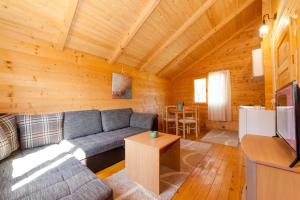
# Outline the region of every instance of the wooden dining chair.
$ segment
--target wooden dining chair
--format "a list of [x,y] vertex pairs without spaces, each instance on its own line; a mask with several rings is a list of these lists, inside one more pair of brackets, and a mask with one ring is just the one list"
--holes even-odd
[[196,109],[197,115],[196,114],[197,118],[196,116],[197,122],[197,132],[200,133],[201,129],[200,123],[201,125],[201,121],[200,116],[201,118],[200,111],[200,106],[196,104],[195,104],[192,106]]
[[165,106],[162,113],[163,119],[163,128],[164,132],[168,133],[170,128],[175,130],[176,128],[176,124],[175,115],[172,111],[172,110],[176,110],[177,107],[175,105],[171,105],[169,106]]
[[178,120],[179,125],[178,127],[179,133],[180,131],[183,133],[183,137],[186,138],[186,134],[190,134],[192,129],[198,139],[198,111],[197,107],[193,106],[184,106],[182,114],[182,118]]

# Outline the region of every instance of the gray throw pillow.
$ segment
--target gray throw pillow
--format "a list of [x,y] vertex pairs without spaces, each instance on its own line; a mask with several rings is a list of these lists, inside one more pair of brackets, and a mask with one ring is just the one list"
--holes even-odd
[[9,141],[4,130],[0,126],[0,160],[2,160],[10,155],[12,152],[11,146]]
[[20,140],[21,148],[24,149],[58,143],[62,140],[62,136],[63,128],[62,126],[63,122],[63,113],[51,113],[53,114],[30,115],[17,115],[17,122],[20,132]]
[[19,148],[19,144],[18,140],[17,131],[16,116],[13,114],[5,114],[7,115],[0,116],[0,126],[3,130],[6,135],[7,138],[9,142],[11,147],[11,151],[14,151],[18,149]]

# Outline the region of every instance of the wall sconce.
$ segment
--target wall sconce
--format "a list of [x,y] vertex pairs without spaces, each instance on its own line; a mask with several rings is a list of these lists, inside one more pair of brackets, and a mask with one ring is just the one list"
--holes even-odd
[[259,33],[260,37],[262,38],[268,34],[269,30],[269,28],[267,24],[266,25],[266,20],[272,20],[270,19],[275,20],[276,20],[277,16],[277,13],[275,13],[273,18],[270,17],[269,14],[265,14],[263,17],[262,25],[260,26]]

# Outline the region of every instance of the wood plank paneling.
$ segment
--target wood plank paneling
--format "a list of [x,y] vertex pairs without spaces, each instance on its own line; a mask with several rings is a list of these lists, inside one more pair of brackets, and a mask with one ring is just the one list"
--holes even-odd
[[130,29],[125,35],[124,37],[120,43],[114,51],[111,58],[110,58],[108,62],[109,64],[113,64],[118,57],[119,57],[123,50],[129,44],[132,39],[136,34],[148,18],[159,4],[160,0],[153,0],[149,2],[149,3],[143,10],[139,16],[138,18]]
[[252,78],[252,68],[251,53],[253,49],[259,48],[260,44],[260,40],[258,36],[258,32],[259,23],[256,24],[246,29],[217,51],[199,63],[199,65],[191,69],[178,78],[173,81],[172,86],[172,99],[173,103],[177,103],[179,101],[184,101],[185,104],[194,104],[194,99],[193,80],[200,78],[207,78],[209,72],[227,69],[229,69],[231,73],[232,101],[232,122],[214,122],[208,121],[207,104],[199,104],[200,108],[201,126],[205,125],[208,129],[215,128],[225,128],[235,130],[238,128],[238,108],[242,105],[264,105],[264,77]]
[[[158,47],[158,48],[153,54],[149,56],[146,62],[141,65],[140,70],[142,70],[148,66],[151,62],[163,52],[167,47],[169,45],[173,42],[177,40],[180,36],[181,35],[204,13],[208,10],[207,9],[211,7],[216,1],[217,0],[207,0],[204,4],[199,7],[196,12],[177,29],[162,45]],[[162,69],[160,69],[156,71],[160,71]]]
[[[263,60],[265,85],[265,105],[266,109],[274,109],[273,98],[274,100],[274,74],[275,72],[273,68],[272,53],[272,41],[270,37],[268,37],[272,35],[269,33],[270,35],[262,40],[261,43],[261,47],[263,51]],[[269,0],[263,0],[262,3],[262,15],[269,14],[271,13],[271,1]],[[268,25],[271,30],[273,22],[272,21],[267,21]]]
[[[64,51],[57,50],[53,45],[39,41],[31,41],[27,38],[26,42],[17,40],[18,37],[11,38],[7,35],[0,35],[0,98],[0,113],[7,112],[32,113],[50,112],[89,109],[106,109],[132,107],[136,111],[155,113],[161,113],[161,107],[169,102],[170,98],[170,82],[147,72],[140,72],[132,67],[117,65],[108,65],[104,59],[94,56],[66,48]],[[133,98],[129,100],[121,99],[112,99],[111,89],[112,81],[112,72],[121,72],[123,67],[125,73],[133,77]]]
[[[188,64],[182,64],[191,58],[195,61],[200,57],[194,57],[195,52],[199,52],[199,49],[204,48],[204,51],[207,52],[207,47],[204,46],[208,43],[212,46],[208,49],[210,49],[216,46],[220,43],[224,41],[229,37],[247,25],[258,16],[260,16],[260,8],[261,6],[257,0],[255,1],[250,0],[242,3],[235,9],[231,6],[231,12],[227,14],[225,18],[217,24],[210,29],[206,30],[207,24],[203,19],[200,20],[194,25],[200,27],[205,27],[200,29],[194,41],[183,40],[186,38],[194,38],[196,34],[191,34],[195,28],[193,26],[187,31],[178,39],[181,47],[176,43],[174,43],[174,46],[170,46],[170,50],[174,52],[181,49],[180,54],[172,58],[169,63],[165,63],[166,67],[163,74],[161,73],[162,76],[167,77],[175,76],[179,74],[186,67],[192,64],[192,61]],[[214,16],[218,18],[219,14],[215,14],[216,10],[221,7],[220,1],[217,4],[217,8],[215,6],[208,10],[213,9],[213,15],[210,11],[207,18],[215,23],[216,18],[215,20]],[[222,6],[228,5],[224,2],[221,3],[226,4]],[[206,31],[202,32],[204,28]],[[167,51],[163,53],[164,55]],[[163,57],[167,57],[166,55]],[[163,66],[165,65],[159,64]]]
[[[245,27],[249,26],[251,22],[261,16],[261,5],[257,6],[257,1],[256,1],[245,9],[239,14],[232,18],[233,15],[229,16],[227,19],[231,19],[227,24],[223,23],[219,25],[218,31],[211,30],[207,37],[203,39],[202,37],[196,39],[201,41],[201,45],[196,45],[196,40],[193,44],[194,48],[190,47],[182,54],[178,56],[166,66],[164,70],[162,70],[160,74],[162,77],[166,77],[174,79],[174,77],[179,76],[184,71],[192,65],[209,51],[217,46],[224,41],[225,41],[233,35],[240,31]],[[202,26],[202,20],[197,25]],[[190,34],[188,30],[185,34]],[[204,27],[206,27],[206,23],[204,23]],[[180,42],[185,44],[187,42]]]
[[205,50],[210,49],[225,40],[255,18],[261,14],[261,0],[231,0],[227,2],[222,0],[193,0],[187,1],[161,0],[153,0],[109,1],[105,0],[91,1],[65,0],[66,1],[52,0],[35,1],[31,0],[0,0],[0,32],[14,32],[24,36],[49,42],[62,51],[65,47],[97,56],[108,60],[110,64],[116,62],[143,69],[149,72],[157,73],[167,66],[160,75],[166,78],[172,77],[182,69],[195,61],[194,53],[200,49]]
[[289,82],[296,80],[300,81],[299,76],[300,67],[298,62],[300,44],[299,43],[300,32],[299,25],[299,10],[297,15],[297,9],[300,9],[300,1],[296,0],[263,0],[262,8],[263,14],[270,14],[271,18],[275,12],[277,16],[276,20],[267,20],[269,27],[269,34],[263,38],[262,43],[264,59],[265,79],[265,85],[266,107],[270,109],[274,109],[274,102],[275,91]]

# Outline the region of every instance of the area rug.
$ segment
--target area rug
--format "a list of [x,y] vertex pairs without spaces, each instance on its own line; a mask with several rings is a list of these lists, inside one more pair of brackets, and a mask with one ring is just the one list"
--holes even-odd
[[[181,148],[180,152],[181,160],[181,164],[180,171],[175,171],[171,169],[161,165],[160,182],[161,192],[159,196],[149,191],[142,186],[134,182],[127,178],[124,170],[119,171],[118,173],[114,174],[105,180],[106,184],[113,190],[113,195],[115,200],[151,200],[155,199],[160,200],[167,200],[171,199],[179,188],[184,182],[187,177],[193,170],[201,161],[209,150],[212,144],[208,144],[194,141],[186,140],[181,139]],[[144,175],[147,176],[147,174]]]
[[210,131],[199,141],[221,144],[228,145],[226,146],[238,147],[239,142],[238,133],[237,131],[222,130],[218,129],[214,129]]

